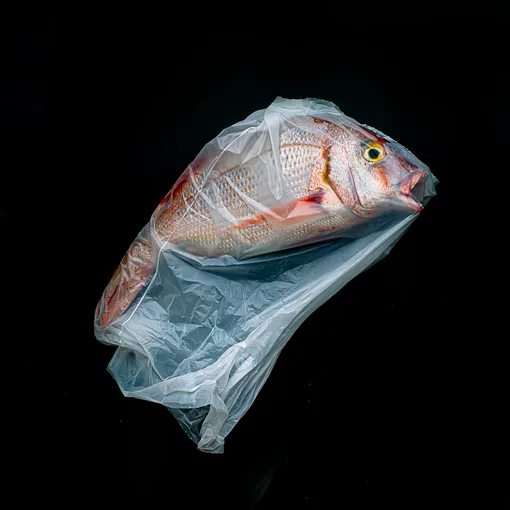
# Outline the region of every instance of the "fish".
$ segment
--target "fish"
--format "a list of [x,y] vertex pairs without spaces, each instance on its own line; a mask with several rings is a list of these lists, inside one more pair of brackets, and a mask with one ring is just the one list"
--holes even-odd
[[427,167],[405,148],[379,131],[343,115],[333,120],[311,115],[296,115],[281,123],[277,148],[254,151],[255,156],[219,164],[217,156],[199,156],[186,170],[156,208],[148,225],[131,245],[104,291],[96,308],[96,319],[101,327],[107,327],[118,319],[151,277],[159,250],[173,245],[197,257],[213,257],[230,256],[239,259],[261,255],[348,234],[367,222],[395,213],[416,214],[422,211],[423,182],[427,179]]

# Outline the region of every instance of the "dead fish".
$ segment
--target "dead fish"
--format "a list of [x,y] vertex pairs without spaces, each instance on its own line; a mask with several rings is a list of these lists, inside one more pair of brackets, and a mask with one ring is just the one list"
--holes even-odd
[[[348,117],[341,116],[334,122],[302,114],[283,122],[280,128],[279,145],[276,161],[271,151],[261,152],[241,163],[219,166],[213,158],[200,157],[191,164],[156,209],[148,226],[131,246],[109,283],[96,309],[96,318],[102,326],[108,326],[123,313],[152,274],[157,251],[170,243],[196,256],[216,257],[226,255],[243,258],[310,243],[333,236],[337,236],[382,215],[395,212],[418,213],[422,210],[419,187],[428,175],[423,164],[403,147],[376,130],[360,124]],[[271,176],[268,167],[276,168]]]

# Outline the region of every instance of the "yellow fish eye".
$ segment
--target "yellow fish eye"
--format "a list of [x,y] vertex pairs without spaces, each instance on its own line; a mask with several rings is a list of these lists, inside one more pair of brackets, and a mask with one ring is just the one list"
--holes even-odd
[[364,151],[363,156],[367,161],[372,162],[377,162],[384,158],[386,154],[384,148],[380,143],[372,141],[368,141],[364,143]]

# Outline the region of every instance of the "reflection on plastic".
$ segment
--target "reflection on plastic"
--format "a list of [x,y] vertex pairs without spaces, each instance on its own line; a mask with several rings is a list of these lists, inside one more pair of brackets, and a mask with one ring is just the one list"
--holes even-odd
[[342,114],[334,104],[317,100],[286,100],[278,98],[273,104],[229,128],[208,143],[162,201],[125,256],[103,294],[96,310],[95,333],[100,341],[119,346],[108,368],[125,395],[165,404],[202,451],[222,453],[225,437],[249,408],[270,373],[283,347],[304,319],[355,276],[386,255],[418,215],[434,191],[436,180],[426,165],[389,137]]

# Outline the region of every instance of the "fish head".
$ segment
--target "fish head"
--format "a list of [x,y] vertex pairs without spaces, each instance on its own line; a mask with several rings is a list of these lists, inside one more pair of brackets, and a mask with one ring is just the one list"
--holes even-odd
[[[425,189],[425,183],[430,173],[429,168],[404,147],[390,138],[373,128],[354,123],[348,126],[346,162],[344,166],[347,170],[352,202],[356,202],[360,211],[365,211],[367,216],[375,212],[386,211],[421,212]],[[334,182],[335,175],[330,176]],[[346,179],[344,175],[344,189]]]

